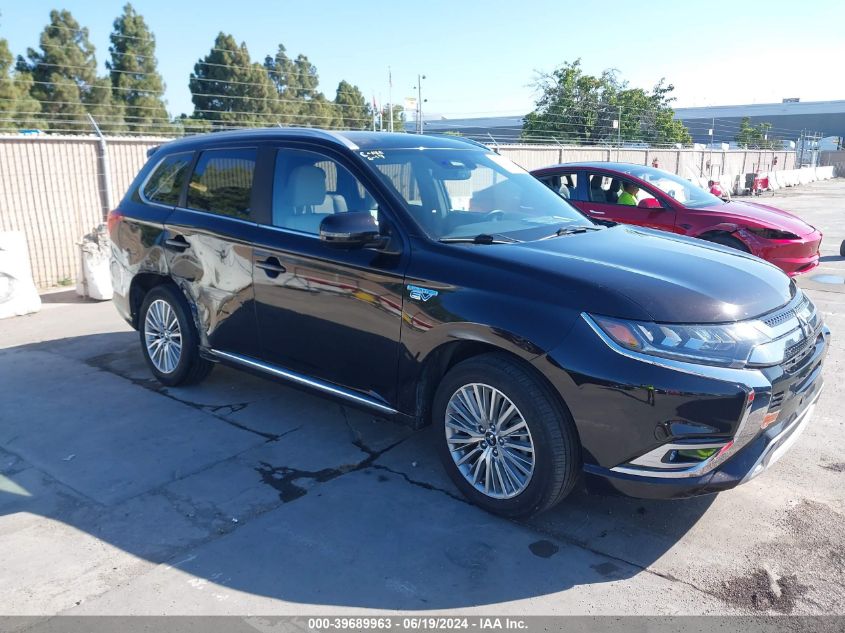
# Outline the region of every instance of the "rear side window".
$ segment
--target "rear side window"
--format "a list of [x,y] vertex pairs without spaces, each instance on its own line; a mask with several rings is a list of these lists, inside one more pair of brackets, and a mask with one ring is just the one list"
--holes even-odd
[[188,208],[241,219],[248,219],[250,215],[250,203],[256,158],[256,149],[220,149],[201,152],[188,186],[187,203]]
[[170,155],[161,161],[143,187],[143,195],[148,201],[169,206],[174,206],[178,204],[181,191],[192,157],[191,153]]

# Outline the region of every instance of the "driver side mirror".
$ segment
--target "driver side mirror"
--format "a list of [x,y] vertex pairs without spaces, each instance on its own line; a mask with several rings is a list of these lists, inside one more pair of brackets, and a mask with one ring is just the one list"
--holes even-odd
[[637,206],[640,208],[655,209],[662,209],[663,207],[659,201],[655,198],[645,198],[639,202]]
[[345,212],[328,215],[320,223],[319,237],[322,243],[331,248],[352,250],[368,247],[380,247],[385,245],[387,238],[380,235],[378,225],[370,212]]

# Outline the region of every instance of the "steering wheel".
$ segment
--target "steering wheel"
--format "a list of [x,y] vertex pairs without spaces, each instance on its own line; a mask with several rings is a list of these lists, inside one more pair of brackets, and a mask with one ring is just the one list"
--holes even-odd
[[499,209],[495,209],[485,214],[484,219],[485,221],[489,221],[498,222],[503,220],[505,215],[504,211]]

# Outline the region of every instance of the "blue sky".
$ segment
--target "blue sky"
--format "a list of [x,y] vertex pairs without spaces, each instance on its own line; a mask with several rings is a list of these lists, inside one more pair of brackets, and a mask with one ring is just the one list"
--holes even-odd
[[[323,0],[196,2],[137,0],[133,3],[157,36],[158,65],[167,85],[166,97],[171,114],[192,111],[187,79],[197,59],[205,55],[221,29],[246,43],[254,60],[260,60],[283,42],[291,56],[304,52],[318,68],[322,89],[331,99],[340,78],[358,85],[368,97],[388,101],[387,66],[392,65],[395,103],[412,94],[418,72],[427,75],[423,88],[427,111],[447,116],[512,114],[530,111],[535,97],[531,84],[536,71],[550,71],[563,62],[580,57],[587,72],[597,73],[615,67],[633,85],[650,87],[663,76],[676,86],[677,106],[770,102],[797,96],[804,100],[845,99],[841,68],[845,53],[845,1],[693,2],[572,2],[545,0],[516,2],[435,0],[414,3]],[[0,1],[0,37],[7,39],[15,55],[35,46],[52,8],[67,8],[90,31],[102,73],[108,54],[108,34],[124,2],[118,1]]]

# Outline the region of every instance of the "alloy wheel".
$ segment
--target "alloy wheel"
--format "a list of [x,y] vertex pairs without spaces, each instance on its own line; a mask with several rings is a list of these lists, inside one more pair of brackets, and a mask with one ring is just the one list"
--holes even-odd
[[165,374],[171,374],[178,366],[182,353],[182,335],[177,316],[175,312],[168,302],[161,299],[157,299],[150,304],[146,315],[144,327],[145,343],[149,357],[156,369]]
[[451,397],[446,408],[445,431],[448,448],[456,466],[468,483],[487,496],[497,499],[510,499],[522,493],[529,485],[535,466],[534,445],[528,425],[517,407],[504,393],[489,385],[474,383],[462,386]]

